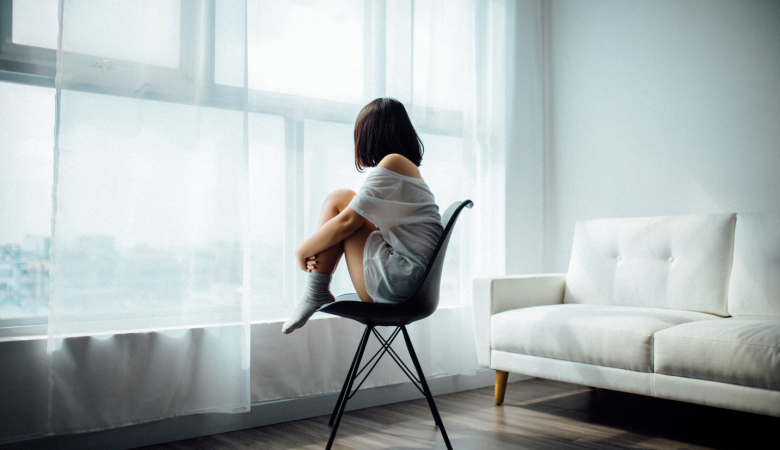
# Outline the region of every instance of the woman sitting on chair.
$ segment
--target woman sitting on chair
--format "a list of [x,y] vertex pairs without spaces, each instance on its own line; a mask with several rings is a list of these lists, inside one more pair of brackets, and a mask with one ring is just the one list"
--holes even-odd
[[284,323],[282,331],[287,334],[303,326],[311,315],[320,307],[335,300],[329,288],[332,276],[343,253],[355,291],[363,302],[400,303],[407,299],[418,286],[442,232],[441,218],[434,197],[418,170],[423,154],[423,146],[403,105],[395,99],[381,98],[373,101],[362,109],[355,123],[355,164],[358,172],[367,167],[375,167],[357,193],[346,188],[330,193],[323,204],[317,231],[296,248],[295,255],[299,267],[308,272],[307,289],[291,318]]

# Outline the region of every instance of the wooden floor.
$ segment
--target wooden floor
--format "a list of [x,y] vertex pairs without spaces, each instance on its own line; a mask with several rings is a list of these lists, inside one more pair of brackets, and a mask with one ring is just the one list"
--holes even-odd
[[[737,449],[780,448],[777,433],[780,429],[780,419],[776,418],[647,397],[540,379],[508,384],[505,402],[502,406],[494,406],[492,387],[439,396],[435,398],[454,449],[604,449],[627,448],[668,449]],[[333,448],[361,450],[378,449],[446,449],[424,399],[345,413]],[[227,449],[324,449],[330,432],[327,416],[320,417],[147,447],[144,450]]]

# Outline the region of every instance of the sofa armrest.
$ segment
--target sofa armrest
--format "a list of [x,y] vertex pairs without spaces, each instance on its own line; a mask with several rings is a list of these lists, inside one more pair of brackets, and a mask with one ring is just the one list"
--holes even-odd
[[473,286],[474,290],[473,301],[473,317],[479,363],[481,367],[490,368],[491,338],[490,324],[492,315],[513,309],[536,306],[558,304],[563,302],[566,274],[544,274],[542,275],[525,275],[474,279]]

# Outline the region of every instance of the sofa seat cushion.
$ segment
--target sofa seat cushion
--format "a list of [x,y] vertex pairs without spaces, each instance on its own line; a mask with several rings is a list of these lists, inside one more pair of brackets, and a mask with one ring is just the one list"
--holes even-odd
[[491,316],[491,341],[493,350],[545,357],[624,369],[645,372],[653,372],[653,335],[660,330],[677,325],[698,321],[724,320],[714,315],[690,311],[624,306],[572,304],[559,304],[510,310]]
[[655,368],[657,373],[676,376],[735,384],[776,390],[780,390],[780,318],[758,317],[733,317],[714,321],[705,321],[684,324],[656,332],[655,353]]

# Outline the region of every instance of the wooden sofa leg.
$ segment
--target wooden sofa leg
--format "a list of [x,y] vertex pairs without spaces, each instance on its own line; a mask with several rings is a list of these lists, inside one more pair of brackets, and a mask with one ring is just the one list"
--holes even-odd
[[508,377],[508,372],[499,370],[496,370],[495,395],[495,404],[498,405],[503,403],[505,394],[507,381]]

